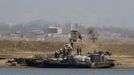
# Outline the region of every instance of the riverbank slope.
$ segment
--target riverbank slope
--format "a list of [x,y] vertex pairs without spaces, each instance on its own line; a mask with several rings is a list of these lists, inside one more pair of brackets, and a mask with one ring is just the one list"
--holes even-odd
[[[63,48],[64,44],[68,43],[67,42],[59,41],[21,41],[23,40],[19,41],[4,40],[0,40],[0,58],[12,59],[13,58],[19,57],[30,58],[37,54],[42,55],[46,55],[52,53],[56,50],[59,50],[57,49]],[[83,54],[86,55],[87,52],[102,51],[108,51],[112,53],[112,56],[111,57],[107,57],[115,60],[116,60],[116,65],[117,67],[126,68],[134,68],[134,43],[126,42],[98,42],[94,43],[88,42],[83,42],[79,43],[75,43],[74,54],[76,51],[76,45],[80,45],[81,46],[83,50]],[[1,61],[0,63],[0,67],[6,66],[6,64],[4,64],[5,60],[0,60]]]

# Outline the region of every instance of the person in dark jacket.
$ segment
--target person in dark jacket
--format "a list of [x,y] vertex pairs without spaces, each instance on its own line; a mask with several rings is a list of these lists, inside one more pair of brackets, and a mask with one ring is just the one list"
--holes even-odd
[[80,47],[79,49],[79,55],[83,54],[82,53],[82,49]]
[[77,55],[81,55],[82,54],[82,50],[78,45],[77,50]]
[[71,40],[70,44],[72,47],[73,49],[74,45],[73,40],[72,42]]
[[79,49],[77,47],[77,55],[79,55]]

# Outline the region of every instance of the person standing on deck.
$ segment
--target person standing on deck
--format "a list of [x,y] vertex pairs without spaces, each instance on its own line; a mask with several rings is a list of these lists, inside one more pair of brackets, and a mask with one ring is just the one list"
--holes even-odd
[[82,50],[83,49],[79,48],[79,55],[82,55]]
[[77,55],[81,55],[82,54],[82,50],[80,46],[78,46],[77,49]]

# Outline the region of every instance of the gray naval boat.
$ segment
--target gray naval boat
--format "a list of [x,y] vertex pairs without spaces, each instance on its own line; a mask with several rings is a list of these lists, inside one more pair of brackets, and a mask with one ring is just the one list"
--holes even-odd
[[87,53],[87,55],[82,55],[82,51],[81,47],[77,47],[77,53],[75,54],[72,52],[76,49],[74,48],[73,48],[76,41],[78,43],[79,40],[82,40],[82,38],[81,34],[77,31],[73,30],[72,32],[71,30],[71,36],[69,43],[69,44],[64,45],[64,48],[62,48],[59,50],[55,51],[54,56],[55,57],[41,58],[26,58],[22,59],[24,58],[14,59],[19,63],[24,64],[28,66],[36,67],[49,68],[107,68],[114,67],[115,63],[114,65],[114,60],[110,60],[105,57],[112,54],[108,52],[97,51],[99,52],[94,51],[93,53]]
[[109,68],[114,67],[115,63],[114,65],[114,60],[110,60],[105,58],[106,55],[110,55],[110,53],[108,52],[103,52],[99,51],[99,52],[90,53],[86,56],[80,55],[68,55],[67,57],[61,58],[55,58],[39,59],[26,59],[25,61],[27,66],[37,67],[44,68]]

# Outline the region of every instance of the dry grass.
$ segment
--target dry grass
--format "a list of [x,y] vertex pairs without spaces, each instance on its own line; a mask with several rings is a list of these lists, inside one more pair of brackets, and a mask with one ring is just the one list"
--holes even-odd
[[123,55],[134,56],[133,52],[134,54],[134,43],[126,43],[116,42],[110,43],[104,42],[106,43],[102,42],[104,43],[82,43],[82,47],[84,51],[84,53],[91,52],[95,51],[93,50],[100,51],[98,50],[103,51],[111,51],[109,52],[113,53],[113,55]]
[[58,49],[64,45],[65,43],[66,42],[54,41],[14,41],[4,40],[0,40],[0,50],[11,50],[9,51],[14,50],[19,50],[34,51],[38,51],[36,50],[41,51],[49,51],[47,50],[52,51],[54,50],[52,49]]
[[[43,54],[45,55],[47,53],[55,51],[53,50],[58,50],[59,48],[63,48],[63,45],[67,42],[57,41],[16,41],[4,40],[0,40],[0,55],[9,55],[15,57],[31,57],[32,55],[39,54]],[[76,43],[75,46],[74,52],[77,50],[75,50],[77,45],[80,45],[81,46],[83,50],[83,54],[86,54],[88,52],[93,52],[94,50],[98,51],[102,50],[100,51],[110,51],[113,55],[112,54],[112,59],[115,59],[117,63],[118,64],[122,64],[121,67],[134,67],[134,43],[124,42],[126,43],[120,42],[108,42],[90,43],[92,42],[87,43],[83,42],[84,43]]]
[[[66,42],[58,41],[16,41],[4,40],[0,40],[0,51],[1,53],[4,52],[8,54],[9,53],[10,55],[10,52],[15,53],[28,53],[32,52],[30,53],[35,52],[50,52],[56,50],[60,49],[58,48],[63,48],[63,46],[65,43]],[[99,51],[99,50],[104,51],[111,51],[109,52],[114,53],[112,54],[116,56],[119,55],[117,56],[121,55],[130,56],[134,56],[134,43],[127,43],[115,42],[109,43],[111,42],[100,43],[102,42],[96,43],[90,43],[92,42],[87,43],[83,42],[84,43],[77,43],[75,44],[75,48],[76,50],[76,45],[80,45],[82,47],[83,51],[84,54],[88,52],[93,52],[94,50]]]
[[1,54],[0,55],[5,55],[20,56],[29,56],[37,54],[44,54],[50,52],[51,52],[60,48],[60,47],[64,47],[62,46],[66,43],[65,42],[57,41],[16,41],[4,40],[0,40],[0,52]]

